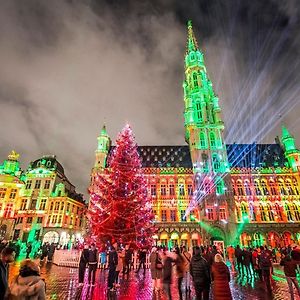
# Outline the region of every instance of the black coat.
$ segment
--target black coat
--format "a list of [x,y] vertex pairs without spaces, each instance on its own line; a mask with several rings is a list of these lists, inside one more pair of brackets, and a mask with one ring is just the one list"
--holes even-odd
[[4,264],[1,259],[0,262],[0,300],[3,300],[8,287],[8,264],[4,265]]
[[194,283],[204,285],[209,285],[211,281],[210,274],[210,270],[208,262],[199,254],[198,255],[194,255],[191,260],[190,267],[190,273],[193,278]]
[[172,263],[175,261],[170,257],[168,255],[164,261],[163,266],[163,283],[171,283],[172,271]]
[[89,259],[89,249],[83,249],[82,253],[81,254],[80,260],[80,264],[85,265],[88,263]]
[[93,263],[98,262],[98,253],[97,249],[91,250],[93,249],[89,249],[88,252],[88,263]]
[[115,268],[118,264],[118,255],[115,249],[113,249],[109,252],[108,259],[108,264],[109,268]]

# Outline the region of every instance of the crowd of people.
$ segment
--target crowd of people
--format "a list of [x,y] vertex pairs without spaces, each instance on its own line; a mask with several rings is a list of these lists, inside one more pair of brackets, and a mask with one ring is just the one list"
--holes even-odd
[[[241,248],[238,244],[236,247],[230,246],[225,251],[214,246],[195,246],[190,253],[185,246],[176,247],[171,251],[165,247],[153,246],[150,252],[147,248],[140,248],[137,253],[138,260],[133,265],[136,250],[129,245],[124,246],[114,243],[108,247],[102,247],[98,252],[97,245],[93,244],[83,246],[80,256],[78,277],[79,287],[84,285],[95,286],[97,271],[103,272],[107,269],[107,285],[108,293],[115,293],[120,286],[120,278],[129,280],[129,274],[134,270],[137,275],[141,271],[145,276],[147,265],[149,266],[153,285],[153,294],[158,300],[163,296],[170,300],[174,297],[171,291],[171,283],[173,282],[178,291],[179,299],[182,300],[184,293],[189,299],[191,295],[191,286],[193,286],[197,300],[208,300],[211,292],[215,300],[232,300],[230,285],[231,276],[257,277],[266,286],[266,290],[271,293],[273,267],[274,263],[280,264],[284,271],[292,300],[294,299],[294,286],[300,297],[300,290],[297,278],[299,272],[300,250],[295,244],[288,247],[271,249],[262,246],[255,248]],[[24,300],[37,299],[41,300],[45,299],[45,284],[40,275],[39,265],[26,256],[25,260],[21,263],[18,276],[14,279],[9,287],[8,282],[8,265],[15,260],[16,249],[6,244],[1,252],[0,261],[0,300],[13,299]],[[55,247],[46,243],[41,247],[40,260],[46,259],[51,262]],[[228,257],[228,264],[224,261]],[[87,271],[87,280],[84,279]]]

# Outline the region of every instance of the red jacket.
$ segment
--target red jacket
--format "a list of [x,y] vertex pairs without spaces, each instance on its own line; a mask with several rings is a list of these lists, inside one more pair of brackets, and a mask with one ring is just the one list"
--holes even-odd
[[230,275],[228,267],[222,262],[218,262],[220,263],[213,263],[212,268],[212,279],[214,283],[213,292],[214,297],[212,298],[215,300],[232,300],[232,297],[229,285],[230,277]]

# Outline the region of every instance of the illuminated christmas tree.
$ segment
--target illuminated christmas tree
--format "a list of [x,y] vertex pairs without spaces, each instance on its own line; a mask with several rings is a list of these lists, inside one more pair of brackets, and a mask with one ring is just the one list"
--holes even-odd
[[138,245],[150,245],[155,228],[153,223],[154,217],[151,210],[151,200],[148,195],[146,181],[143,173],[141,161],[137,150],[137,146],[130,126],[127,124],[119,135],[114,148],[108,160],[108,166],[102,173],[95,176],[89,190],[90,198],[89,213],[88,211],[90,237],[97,242],[118,241],[122,243],[134,243]]

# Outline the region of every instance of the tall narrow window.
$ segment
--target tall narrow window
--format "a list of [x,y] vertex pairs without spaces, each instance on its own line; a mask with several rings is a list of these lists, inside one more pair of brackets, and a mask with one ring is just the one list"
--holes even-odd
[[37,199],[32,199],[30,204],[30,208],[28,209],[32,210],[35,210],[36,209]]
[[174,184],[170,184],[169,187],[169,192],[170,196],[174,196],[175,194],[175,188]]
[[263,205],[261,203],[259,206],[260,209],[261,221],[265,222],[266,221],[267,221],[265,209]]
[[41,185],[41,180],[37,179],[39,180],[36,180],[35,185],[34,189],[35,187],[35,189],[39,189]]
[[207,215],[207,219],[209,220],[213,220],[214,219],[213,212],[213,208],[208,208],[206,209]]
[[40,203],[40,208],[38,209],[42,210],[45,210],[46,206],[46,200],[48,199],[42,199]]
[[285,208],[286,212],[288,221],[293,221],[291,210],[289,205],[287,204],[286,203]]
[[156,195],[156,186],[157,185],[153,184],[151,186],[151,196],[155,197]]
[[247,209],[245,203],[241,203],[241,210],[242,218],[243,220],[247,219],[248,215]]
[[258,180],[256,180],[255,179],[254,184],[256,195],[260,196],[262,194],[260,189]]
[[170,213],[170,218],[172,222],[175,222],[176,220],[176,210],[171,210]]
[[196,102],[197,117],[199,122],[203,122],[203,117],[201,107],[201,105],[199,101],[197,104]]
[[269,221],[274,221],[274,215],[272,209],[271,204],[267,204],[267,208],[268,212]]
[[278,220],[279,221],[283,221],[282,213],[280,207],[278,203],[275,204],[275,209]]
[[185,215],[186,211],[184,210],[182,210],[180,211],[181,221],[186,221],[186,216]]
[[49,189],[50,187],[50,180],[46,180],[44,185],[44,189]]
[[278,184],[281,195],[287,195],[286,189],[285,188],[284,183],[282,179],[279,179],[278,182]]
[[161,196],[166,196],[166,186],[167,185],[163,184],[161,186]]
[[299,206],[295,204],[293,204],[293,208],[296,221],[300,221],[300,217]]
[[244,184],[246,195],[248,196],[252,195],[252,194],[249,182],[247,181],[246,180]]
[[264,195],[269,195],[269,191],[268,191],[266,182],[267,181],[263,180],[261,181],[261,185],[263,192]]
[[1,199],[5,198],[6,190],[8,189],[4,188],[0,188],[0,199]]
[[180,196],[184,196],[185,195],[184,184],[180,184],[179,187],[179,194]]
[[225,208],[220,208],[219,211],[219,219],[222,220],[226,220],[226,212]]
[[31,188],[32,180],[27,180],[26,184],[25,189],[30,189]]
[[194,88],[198,88],[199,84],[198,83],[198,78],[197,73],[193,73],[192,78],[193,76],[193,84]]
[[290,180],[286,180],[285,184],[286,182],[286,188],[288,192],[288,195],[295,195],[294,191],[292,187],[291,181]]
[[201,149],[205,149],[206,147],[206,142],[205,133],[204,132],[200,132],[200,147]]
[[17,189],[11,189],[11,193],[10,194],[9,199],[15,199],[17,191]]
[[269,183],[271,194],[272,195],[276,195],[277,193],[275,185],[275,182],[272,180],[270,180]]
[[224,183],[223,179],[219,178],[217,179],[216,190],[217,194],[221,195],[224,194]]
[[26,210],[27,204],[27,199],[22,199],[21,203],[20,210]]
[[256,221],[256,216],[255,209],[253,204],[249,204],[249,209],[250,217],[252,221]]
[[220,162],[218,156],[218,154],[214,153],[212,156],[213,168],[214,172],[219,172],[220,170]]
[[162,210],[161,213],[161,220],[162,222],[166,222],[167,220],[167,211],[166,210]]
[[214,132],[210,132],[210,136],[209,134],[210,140],[210,144],[212,149],[215,149],[216,147],[216,138]]
[[193,188],[192,184],[188,184],[187,188],[188,190],[188,195],[191,196],[193,195]]
[[237,181],[237,185],[238,195],[244,196],[245,195],[242,183],[239,179],[239,181]]

